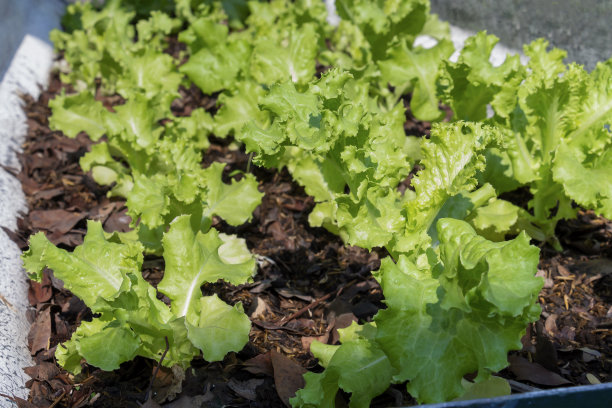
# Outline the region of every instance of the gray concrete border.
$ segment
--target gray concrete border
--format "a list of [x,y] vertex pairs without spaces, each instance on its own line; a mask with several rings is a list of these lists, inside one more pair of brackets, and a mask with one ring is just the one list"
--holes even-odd
[[546,38],[552,45],[568,52],[567,62],[577,62],[584,65],[587,70],[592,70],[597,62],[606,60],[612,57],[612,31],[609,24],[612,19],[612,2],[607,0],[509,0],[505,1],[493,0],[431,0],[431,11],[439,15],[441,19],[455,25],[474,31],[486,30],[500,38],[502,42],[512,48],[521,49],[523,45],[541,37]]
[[[19,171],[19,163],[16,155],[21,149],[27,130],[26,116],[22,109],[21,95],[28,94],[35,98],[39,96],[41,87],[46,87],[53,60],[53,50],[48,38],[49,31],[58,27],[64,4],[59,0],[0,0],[0,36],[3,40],[0,44],[0,166],[0,215],[0,226],[13,230],[17,227],[16,221],[19,213],[27,211],[25,198],[19,181],[3,168]],[[20,258],[21,252],[4,231],[0,231],[0,393],[26,399],[28,392],[24,385],[28,378],[22,370],[33,363],[27,347],[27,336],[30,325],[26,317],[26,311],[29,305],[27,299],[27,285]],[[10,400],[0,396],[0,407],[5,408],[17,406]]]

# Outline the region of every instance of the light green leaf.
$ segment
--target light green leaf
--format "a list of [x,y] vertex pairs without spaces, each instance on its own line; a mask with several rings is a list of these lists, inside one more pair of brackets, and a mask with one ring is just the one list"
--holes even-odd
[[222,178],[222,173],[225,165],[221,163],[214,163],[204,171],[206,179],[207,191],[205,202],[204,216],[211,218],[214,215],[218,215],[231,225],[237,226],[246,222],[251,219],[253,210],[260,204],[263,193],[258,192],[258,183],[254,176],[250,174],[246,174],[240,181],[234,181],[230,184],[223,183]]
[[120,363],[134,359],[140,346],[140,342],[137,335],[127,325],[115,320],[102,327],[98,323],[103,322],[99,319],[95,319],[96,323],[92,325],[84,321],[78,329],[82,329],[76,335],[79,340],[76,344],[76,348],[82,357],[90,364],[100,368],[106,371],[110,371],[119,368]]
[[257,125],[260,126],[266,123],[268,118],[268,113],[260,109],[258,105],[260,97],[264,94],[263,88],[251,81],[241,81],[236,86],[236,90],[230,94],[225,92],[220,95],[218,102],[221,106],[214,118],[214,126],[215,134],[219,137],[224,137],[229,134],[233,134],[240,140],[242,140],[241,130],[244,125],[252,121]]
[[352,393],[350,404],[350,408],[366,408],[370,406],[371,399],[385,391],[391,381],[393,369],[389,360],[382,350],[375,343],[365,340],[355,340],[346,343],[336,350],[325,371],[319,374],[309,373],[305,375],[306,385],[304,389],[299,390],[291,402],[294,407],[308,407],[312,406],[325,407],[333,407],[336,394],[339,388]]
[[253,122],[248,122],[243,126],[241,131],[240,140],[245,144],[247,151],[256,153],[259,155],[257,159],[261,163],[264,159],[263,155],[275,155],[279,150],[281,145],[287,136],[279,127],[278,125],[273,125],[267,129],[263,129],[259,127]]
[[220,44],[213,48],[202,48],[198,52],[191,56],[189,60],[179,68],[180,72],[185,74],[206,94],[210,94],[228,88],[232,88],[240,72],[245,68],[251,52],[251,47],[246,41],[240,40]]
[[487,105],[490,104],[495,113],[500,116],[506,117],[513,111],[517,101],[517,90],[524,78],[525,69],[520,63],[518,56],[507,56],[503,64],[497,67],[493,66],[489,60],[493,48],[498,41],[496,37],[483,31],[467,39],[457,63],[448,62],[438,81],[438,92],[442,100],[452,108],[455,118],[460,120],[481,121],[487,119]]
[[464,387],[466,387],[466,392],[460,397],[455,399],[455,401],[460,401],[477,399],[488,398],[492,398],[504,396],[512,394],[510,385],[506,379],[495,376],[490,377],[490,378],[479,383],[471,383],[467,381],[464,381]]
[[144,224],[152,228],[165,225],[165,216],[169,211],[169,198],[160,177],[151,178],[138,174],[134,174],[134,182],[132,190],[128,192],[127,197],[128,214],[132,217],[133,225],[139,219]]
[[313,78],[318,47],[318,40],[315,26],[311,24],[306,24],[298,28],[293,28],[288,39],[269,37],[264,37],[256,43],[251,59],[250,74],[260,83],[268,85],[289,80],[295,83],[305,84]]
[[41,231],[31,238],[30,249],[23,254],[24,265],[29,273],[38,274],[42,272],[40,268],[43,264],[54,270],[55,277],[64,281],[65,287],[79,297],[91,308],[94,313],[107,308],[106,301],[111,301],[119,296],[123,292],[130,289],[131,284],[126,274],[140,269],[143,258],[142,253],[143,247],[138,243],[125,245],[108,242],[105,238],[102,226],[99,222],[88,221],[88,233],[85,237],[83,244],[70,253],[51,244]]
[[438,75],[438,65],[452,54],[454,50],[453,44],[448,40],[442,40],[432,48],[426,49],[419,47],[415,49],[409,49],[406,43],[401,43],[388,51],[388,58],[379,62],[382,79],[395,87],[414,85],[410,105],[412,114],[419,119],[430,121],[438,119],[444,114],[438,109],[439,101],[436,89],[436,82]]
[[[232,263],[236,258],[232,257],[221,258],[219,250],[225,243],[220,239],[216,230],[212,229],[205,234],[199,231],[194,234],[188,214],[176,218],[170,225],[170,229],[164,236],[163,240],[164,256],[166,268],[164,276],[157,288],[172,300],[172,311],[179,317],[185,316],[188,322],[194,322],[194,316],[199,316],[201,292],[200,288],[205,282],[213,283],[220,279],[236,285],[248,282],[255,272],[255,262],[253,258],[241,263]],[[247,250],[244,241],[235,241],[232,245],[239,246],[243,249],[235,248],[235,251],[243,252]],[[227,254],[227,247],[220,253]]]
[[316,96],[311,94],[298,92],[292,82],[285,82],[281,84],[273,85],[267,95],[260,99],[260,105],[264,108],[274,113],[280,121],[286,121],[291,118],[294,118],[300,122],[308,122],[311,117],[315,117],[319,115],[318,101]]
[[[405,234],[396,238],[395,251],[408,253],[426,247],[435,237],[435,221],[449,211],[459,211],[452,215],[465,217],[479,205],[485,204],[491,194],[485,194],[473,202],[466,194],[472,191],[476,186],[475,173],[484,168],[484,152],[487,148],[500,144],[501,137],[497,129],[470,122],[456,122],[452,124],[437,124],[432,127],[430,140],[422,142],[421,148],[422,158],[420,165],[424,167],[411,182],[416,194],[416,198],[406,203],[407,216]],[[458,197],[447,204],[454,196]]]
[[512,229],[518,221],[520,208],[507,201],[499,199],[494,199],[486,205],[476,208],[469,218],[470,224],[484,237],[490,240],[497,241],[503,240],[506,234],[512,231]]
[[156,111],[155,107],[150,99],[143,95],[138,94],[133,96],[127,100],[125,104],[114,107],[118,119],[122,125],[124,130],[126,139],[132,143],[137,148],[147,148],[152,146],[159,138],[164,129],[155,122],[160,119],[160,113]]
[[384,246],[392,240],[395,234],[399,233],[405,224],[405,219],[402,213],[402,201],[399,193],[369,186],[364,196],[359,200],[354,200],[347,196],[340,196],[336,200],[338,206],[335,216],[340,236],[349,244],[368,249],[378,246]]
[[198,314],[187,318],[188,338],[195,346],[202,350],[204,358],[209,362],[222,360],[226,354],[232,351],[239,352],[249,340],[249,333],[251,325],[248,316],[244,313],[241,303],[237,304],[233,307],[220,300],[217,295],[201,297]]
[[[500,314],[508,316],[520,316],[523,311],[533,303],[534,297],[542,287],[542,279],[533,277],[538,262],[539,250],[535,247],[529,245],[529,239],[526,234],[522,232],[515,240],[497,243],[486,240],[477,234],[467,223],[450,219],[438,222],[438,232],[441,240],[445,245],[441,252],[441,257],[449,273],[442,280],[449,279],[447,283],[443,283],[444,288],[450,283],[463,292],[461,297],[466,299],[469,305],[472,297],[481,296],[495,307]],[[469,276],[467,270],[472,270],[478,274],[475,279]],[[480,277],[480,270],[486,264],[486,276]],[[459,268],[457,272],[451,272],[450,268],[455,265]],[[508,267],[509,260],[512,260],[512,272],[510,273]],[[443,307],[451,306],[442,300]],[[462,307],[457,303],[454,307]],[[450,296],[452,290],[447,290]]]
[[101,102],[95,100],[91,94],[84,92],[82,93],[68,96],[63,93],[49,101],[49,106],[52,110],[52,114],[49,119],[49,127],[53,130],[60,130],[67,136],[73,138],[82,131],[87,133],[92,140],[96,141],[108,131],[107,128],[106,117],[109,113],[104,107]]
[[557,149],[555,160],[554,175],[555,181],[562,184],[568,196],[585,208],[591,209],[597,214],[612,220],[612,146],[605,150],[601,155],[587,158],[583,152],[577,149],[573,149],[564,144]]
[[535,80],[539,82],[543,79],[549,86],[567,69],[563,61],[567,55],[566,51],[555,48],[548,52],[546,51],[549,44],[543,37],[523,46],[525,55],[529,57],[528,67],[531,71],[531,75],[526,78],[526,81],[530,82]]
[[173,95],[172,99],[179,96],[178,91],[178,87],[182,80],[182,76],[177,70],[170,55],[160,53],[152,49],[148,49],[140,54],[135,54],[125,65],[124,71],[117,81],[116,86],[117,92],[126,98],[130,99],[141,94],[147,98],[152,98],[164,93]]
[[409,380],[408,391],[421,402],[439,402],[458,397],[464,392],[460,379],[467,373],[478,372],[475,382],[486,380],[491,374],[507,366],[506,356],[509,349],[521,349],[520,339],[528,323],[537,320],[540,310],[536,302],[543,280],[534,277],[538,262],[538,249],[529,245],[529,240],[523,233],[514,241],[495,243],[481,239],[466,222],[443,218],[438,223],[438,234],[440,238],[440,262],[432,252],[427,254],[427,264],[416,264],[402,256],[396,265],[387,258],[376,275],[384,291],[388,308],[376,315],[377,341],[399,373],[393,379],[399,381]]

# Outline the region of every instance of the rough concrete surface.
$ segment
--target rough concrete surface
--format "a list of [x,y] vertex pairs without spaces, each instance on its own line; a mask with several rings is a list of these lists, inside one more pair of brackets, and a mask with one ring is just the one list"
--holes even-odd
[[[15,230],[18,213],[27,209],[20,183],[4,167],[19,171],[19,163],[16,156],[27,132],[26,116],[23,111],[20,95],[29,94],[37,99],[41,87],[46,86],[52,63],[53,51],[47,35],[51,29],[58,27],[64,4],[59,0],[0,0],[0,96],[0,167],[0,210],[0,226]],[[25,313],[28,306],[27,297],[27,286],[20,258],[20,250],[9,238],[4,231],[0,231],[0,394],[28,398],[24,384],[28,379],[22,369],[33,363],[26,345],[29,326]],[[17,405],[8,399],[0,396],[0,408],[8,408]]]
[[484,0],[431,0],[432,11],[451,24],[475,31],[485,30],[500,37],[502,42],[512,48],[521,49],[524,44],[541,37],[545,38],[554,46],[568,51],[568,61],[574,61],[584,65],[587,70],[593,69],[598,61],[603,61],[612,57],[612,0]]

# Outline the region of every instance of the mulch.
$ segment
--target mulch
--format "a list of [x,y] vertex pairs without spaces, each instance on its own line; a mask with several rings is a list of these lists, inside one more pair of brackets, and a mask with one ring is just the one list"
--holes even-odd
[[[308,215],[314,203],[287,173],[250,166],[265,194],[250,223],[234,228],[215,218],[213,226],[223,232],[239,234],[259,260],[258,274],[252,284],[234,286],[224,283],[206,284],[203,293],[216,293],[228,303],[242,302],[252,322],[249,344],[239,353],[229,353],[222,362],[212,363],[196,358],[186,373],[163,368],[153,376],[158,362],[139,358],[107,373],[86,364],[83,373],[73,376],[57,366],[53,357],[58,344],[68,339],[81,321],[93,317],[88,308],[53,277],[52,271],[46,271],[42,283],[29,282],[29,318],[33,324],[27,340],[35,365],[24,370],[32,378],[26,385],[30,390],[28,401],[16,399],[20,407],[138,407],[145,402],[150,386],[155,400],[176,396],[170,407],[285,407],[290,396],[303,385],[302,373],[322,370],[309,352],[309,344],[315,339],[330,344],[338,343],[338,330],[355,321],[367,321],[383,306],[381,289],[371,275],[386,253],[345,246],[337,236],[308,224]],[[510,366],[499,374],[510,381],[513,392],[612,381],[612,222],[581,211],[578,218],[560,225],[557,232],[565,249],[561,254],[543,245],[538,273],[546,282],[539,299],[543,310],[541,319],[527,329],[523,350],[509,354]],[[96,184],[89,174],[82,173],[78,161],[93,143],[83,134],[72,140],[48,129],[49,102],[64,86],[54,73],[48,89],[36,100],[25,98],[29,129],[21,158],[22,171],[15,176],[21,181],[29,206],[11,237],[24,250],[30,235],[43,230],[54,244],[70,250],[82,242],[87,218],[101,221],[107,231],[128,231],[130,222],[123,199],[106,197],[107,189]],[[250,160],[244,151],[230,150],[230,140],[213,139],[202,164],[206,166],[214,161],[226,163],[226,175],[237,169],[246,170]],[[198,105],[213,110],[216,101],[193,88],[180,90],[182,97],[172,105],[175,115],[187,115]],[[373,401],[373,408],[416,404],[401,385],[396,385]],[[146,257],[142,276],[155,286],[163,275],[163,258]],[[429,125],[415,120],[407,113],[406,133],[427,136]],[[121,102],[119,98],[98,96],[108,107]],[[339,394],[337,406],[342,407],[345,395]],[[144,406],[157,406],[151,399]]]

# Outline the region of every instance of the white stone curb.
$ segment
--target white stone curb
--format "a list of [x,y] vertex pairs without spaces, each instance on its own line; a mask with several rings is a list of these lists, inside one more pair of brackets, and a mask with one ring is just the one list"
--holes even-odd
[[[38,99],[41,87],[46,87],[53,59],[53,50],[48,38],[49,31],[58,27],[64,4],[59,0],[0,0],[0,89],[0,165],[16,170],[20,167],[16,155],[21,149],[27,130],[26,116],[22,109],[21,95],[28,94]],[[21,252],[15,243],[0,228],[0,393],[26,399],[29,391],[23,386],[28,379],[22,369],[33,364],[27,345],[27,336],[30,326],[24,314],[28,306],[27,295],[27,286],[20,258]],[[0,167],[0,226],[14,230],[17,226],[16,220],[20,212],[28,211],[20,182]],[[15,403],[0,396],[0,408],[16,407]]]

